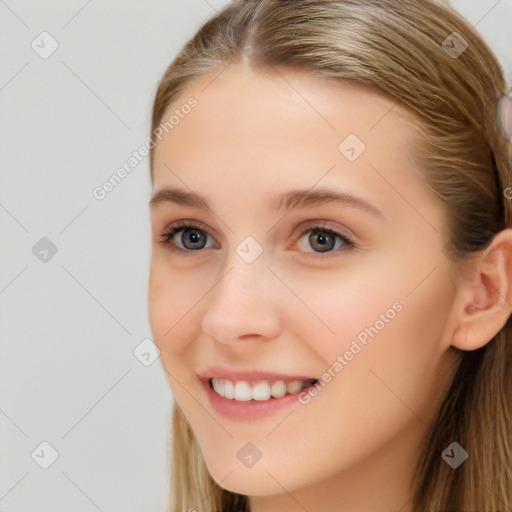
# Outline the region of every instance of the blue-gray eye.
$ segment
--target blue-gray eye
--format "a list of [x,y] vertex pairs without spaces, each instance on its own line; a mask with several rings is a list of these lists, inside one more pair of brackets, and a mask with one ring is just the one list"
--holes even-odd
[[[176,247],[177,250],[190,251],[204,249],[208,236],[203,230],[196,226],[192,225],[176,225],[167,230],[162,236],[162,242],[165,244],[171,244],[171,240]],[[177,236],[180,232],[181,236]]]
[[206,241],[206,235],[202,232],[196,229],[190,228],[183,229],[181,237],[181,241],[185,249],[189,250],[200,249],[204,248]]

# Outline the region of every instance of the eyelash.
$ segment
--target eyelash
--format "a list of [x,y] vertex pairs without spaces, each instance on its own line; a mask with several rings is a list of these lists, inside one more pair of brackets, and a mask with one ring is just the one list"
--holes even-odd
[[[313,231],[320,231],[329,235],[333,235],[342,240],[343,244],[341,248],[331,250],[324,253],[314,251],[310,254],[326,257],[332,256],[342,251],[353,249],[358,247],[358,245],[345,235],[331,228],[327,224],[320,222],[307,226],[307,229],[303,230],[298,238],[299,241],[306,233]],[[194,223],[190,223],[186,222],[179,222],[168,227],[161,235],[160,243],[166,246],[169,246],[172,251],[184,253],[193,253],[202,251],[203,249],[190,250],[181,248],[172,243],[175,236],[180,232],[188,228],[194,230],[204,233],[208,236],[211,236],[200,226]]]

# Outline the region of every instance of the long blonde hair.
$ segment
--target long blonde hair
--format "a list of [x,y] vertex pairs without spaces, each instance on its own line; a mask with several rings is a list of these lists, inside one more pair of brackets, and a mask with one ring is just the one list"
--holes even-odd
[[[181,51],[165,72],[159,84],[154,103],[152,122],[152,139],[168,107],[192,82],[229,64],[246,60],[254,67],[294,65],[323,77],[349,81],[381,91],[415,113],[419,118],[424,141],[417,149],[430,187],[444,200],[448,208],[450,236],[446,254],[455,261],[488,246],[495,234],[512,225],[512,209],[503,192],[512,185],[512,146],[501,136],[496,119],[496,102],[510,88],[496,57],[472,26],[445,1],[437,0],[235,0],[206,22]],[[474,351],[459,351],[460,363],[425,439],[416,473],[413,501],[414,512],[503,512],[512,510],[512,321],[510,316],[504,327],[486,346]],[[176,403],[172,413],[172,446],[169,451],[172,479],[169,508],[171,512],[193,510],[220,512],[249,510],[248,498],[222,489],[210,476],[193,431]],[[456,472],[442,460],[441,453],[455,439],[471,456]],[[468,46],[458,57],[448,50],[460,36]],[[153,148],[150,154],[151,173],[153,177]]]

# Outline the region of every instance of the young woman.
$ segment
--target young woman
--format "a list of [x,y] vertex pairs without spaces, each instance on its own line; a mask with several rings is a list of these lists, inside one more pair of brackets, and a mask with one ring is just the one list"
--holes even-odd
[[471,26],[445,2],[388,0],[290,1],[234,1],[204,24],[170,65],[159,84],[153,109],[151,167],[153,196],[150,202],[153,243],[148,293],[150,326],[175,400],[172,425],[172,484],[169,511],[503,512],[512,510],[512,156],[506,119],[508,84],[494,54]]

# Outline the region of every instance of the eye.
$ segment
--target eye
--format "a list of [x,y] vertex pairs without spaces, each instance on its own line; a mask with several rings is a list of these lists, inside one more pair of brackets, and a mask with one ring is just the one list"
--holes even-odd
[[336,253],[356,247],[356,244],[349,238],[345,235],[333,229],[329,228],[329,225],[322,223],[316,223],[302,233],[298,241],[305,242],[312,248],[314,253]]
[[209,235],[197,225],[190,223],[183,222],[170,226],[161,236],[161,243],[171,246],[173,251],[190,252],[206,248],[206,240]]
[[[173,251],[189,253],[207,248],[213,248],[214,245],[207,246],[206,243],[209,236],[199,225],[183,221],[170,226],[161,236],[161,243],[170,246]],[[303,231],[299,238],[299,242],[305,239],[316,254],[329,253],[337,253],[341,251],[345,251],[356,247],[356,244],[347,236],[329,227],[329,224],[316,222]]]

